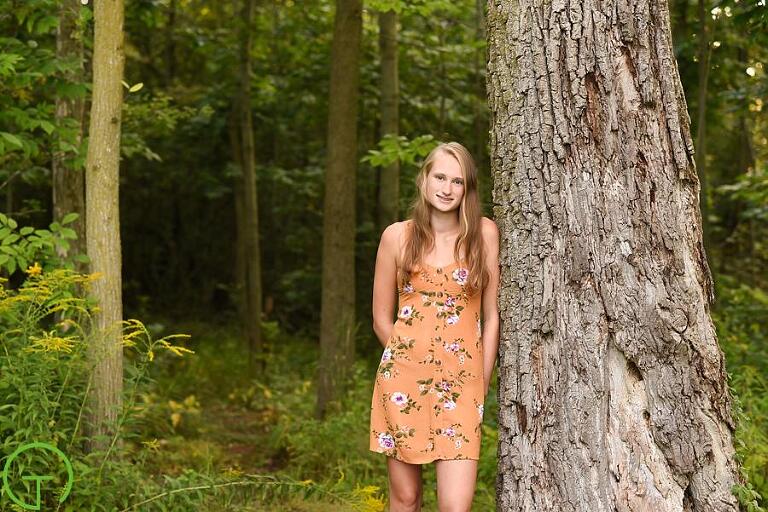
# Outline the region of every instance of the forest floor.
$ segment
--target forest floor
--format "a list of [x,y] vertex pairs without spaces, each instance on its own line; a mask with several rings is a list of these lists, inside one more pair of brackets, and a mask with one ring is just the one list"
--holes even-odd
[[[270,355],[265,374],[256,379],[250,376],[242,344],[231,330],[195,324],[174,327],[173,331],[193,334],[188,345],[196,354],[182,359],[162,361],[148,392],[158,412],[153,416],[160,447],[152,462],[152,474],[178,475],[188,468],[208,474],[257,475],[272,478],[285,484],[280,493],[271,493],[268,485],[240,498],[212,499],[211,510],[297,512],[318,512],[346,510],[384,511],[387,491],[386,463],[383,457],[368,450],[368,418],[374,361],[362,361],[356,367],[355,385],[339,408],[321,422],[312,417],[315,392],[312,379],[317,353],[316,345],[305,340],[282,337]],[[496,430],[493,424],[484,429],[484,444],[473,511],[494,511],[495,453]],[[423,467],[424,512],[436,511],[436,479],[433,464]],[[308,490],[297,482],[311,482],[318,487]],[[364,497],[355,491],[367,487],[368,491]]]

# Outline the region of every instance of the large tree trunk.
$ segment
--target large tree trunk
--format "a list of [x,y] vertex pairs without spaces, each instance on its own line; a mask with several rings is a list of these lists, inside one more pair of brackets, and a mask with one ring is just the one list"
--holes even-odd
[[240,58],[240,86],[239,93],[240,131],[242,158],[242,175],[243,197],[242,212],[245,222],[246,262],[246,285],[247,335],[249,342],[250,368],[260,374],[264,371],[263,342],[261,329],[262,289],[258,212],[258,200],[251,106],[251,59],[253,8],[253,0],[243,0],[241,17]]
[[732,440],[734,427],[722,353],[708,312],[714,291],[702,241],[698,183],[686,106],[672,48],[666,1],[583,3],[489,0],[488,24],[491,137],[495,215],[502,233],[500,308],[503,321],[499,381],[499,511],[736,511],[737,503],[729,489],[738,479]]
[[92,449],[102,449],[109,445],[109,439],[95,437],[101,435],[111,436],[122,405],[122,342],[121,253],[119,207],[119,165],[121,120],[123,96],[122,85],[124,62],[123,31],[123,0],[103,0],[94,3],[95,35],[94,33],[92,103],[89,128],[89,139],[86,168],[86,228],[87,252],[91,262],[90,272],[100,273],[101,277],[92,283],[92,293],[100,309],[95,314],[89,355],[94,366],[93,387],[90,399],[91,414],[88,432]]
[[315,414],[319,419],[324,416],[330,403],[338,399],[347,382],[350,368],[354,360],[355,308],[355,248],[356,216],[355,212],[357,157],[357,127],[360,43],[362,28],[362,0],[337,0],[332,47],[329,110],[327,138],[327,160],[325,172],[321,316],[320,339],[320,359],[318,367],[318,391]]
[[[53,219],[60,222],[66,213],[75,212],[81,216],[69,226],[77,233],[77,239],[71,241],[69,250],[61,250],[60,256],[65,256],[69,253],[76,254],[86,253],[85,226],[85,172],[69,165],[64,153],[55,150],[52,158]],[[66,76],[69,81],[82,81],[84,73],[82,36],[78,37],[77,21],[81,7],[80,0],[62,0],[59,9],[59,23],[57,33],[57,57],[62,60],[74,60],[79,63],[76,73]],[[55,114],[58,126],[63,126],[69,118],[76,122],[74,145],[79,146],[82,140],[85,116],[84,100],[77,98],[67,98],[57,97]],[[84,270],[85,265],[77,262],[78,270]]]
[[[381,65],[381,103],[380,107],[381,119],[381,127],[380,131],[382,136],[389,134],[397,136],[399,132],[399,87],[398,64],[398,31],[397,27],[398,17],[395,11],[379,12],[379,42]],[[382,168],[380,177],[378,218],[379,232],[383,231],[387,226],[399,219],[399,181],[400,167],[398,161]]]

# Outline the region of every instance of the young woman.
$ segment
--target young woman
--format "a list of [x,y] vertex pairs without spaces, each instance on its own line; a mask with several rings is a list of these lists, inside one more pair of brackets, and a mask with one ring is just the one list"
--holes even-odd
[[[497,355],[499,336],[497,296],[499,276],[499,231],[493,220],[482,216],[477,187],[477,169],[469,152],[460,143],[450,142],[438,145],[427,157],[416,178],[418,193],[413,205],[410,219],[390,225],[383,231],[377,254],[373,292],[373,328],[384,348],[376,375],[372,400],[370,424],[370,450],[387,454],[390,512],[419,511],[421,506],[422,488],[421,465],[435,460],[439,511],[469,511],[475,490],[484,402]],[[392,317],[397,305],[397,319],[393,326]]]

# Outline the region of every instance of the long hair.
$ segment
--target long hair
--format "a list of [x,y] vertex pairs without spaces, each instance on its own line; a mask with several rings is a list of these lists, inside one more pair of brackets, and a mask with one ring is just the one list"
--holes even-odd
[[[402,266],[402,270],[398,272],[400,284],[404,284],[417,265],[423,264],[425,254],[434,248],[434,238],[430,218],[431,205],[426,198],[426,188],[427,178],[439,153],[443,152],[455,157],[460,166],[464,182],[464,192],[459,209],[460,232],[454,247],[454,259],[470,272],[465,286],[470,296],[485,287],[489,278],[485,265],[484,248],[481,230],[482,210],[479,197],[478,184],[478,171],[472,156],[464,146],[457,142],[446,142],[438,145],[426,157],[416,177],[417,194],[411,205],[409,215],[411,222],[407,223],[406,238]],[[462,248],[465,256],[464,261],[459,260]]]

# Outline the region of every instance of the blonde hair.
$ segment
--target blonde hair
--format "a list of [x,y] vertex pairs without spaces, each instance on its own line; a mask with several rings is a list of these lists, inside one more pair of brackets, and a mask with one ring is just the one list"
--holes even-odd
[[[410,221],[406,227],[406,238],[402,266],[402,270],[398,272],[400,284],[404,284],[417,265],[422,265],[425,252],[434,247],[434,236],[430,221],[430,210],[431,206],[426,197],[426,188],[427,178],[434,165],[437,155],[441,152],[452,156],[459,162],[464,182],[464,192],[459,209],[460,232],[454,247],[454,259],[470,272],[465,286],[470,295],[485,287],[489,278],[485,265],[484,248],[481,229],[482,213],[478,187],[478,171],[470,152],[458,142],[445,142],[438,145],[427,155],[416,177],[417,194],[410,208]],[[462,248],[465,255],[464,261],[459,261]]]

